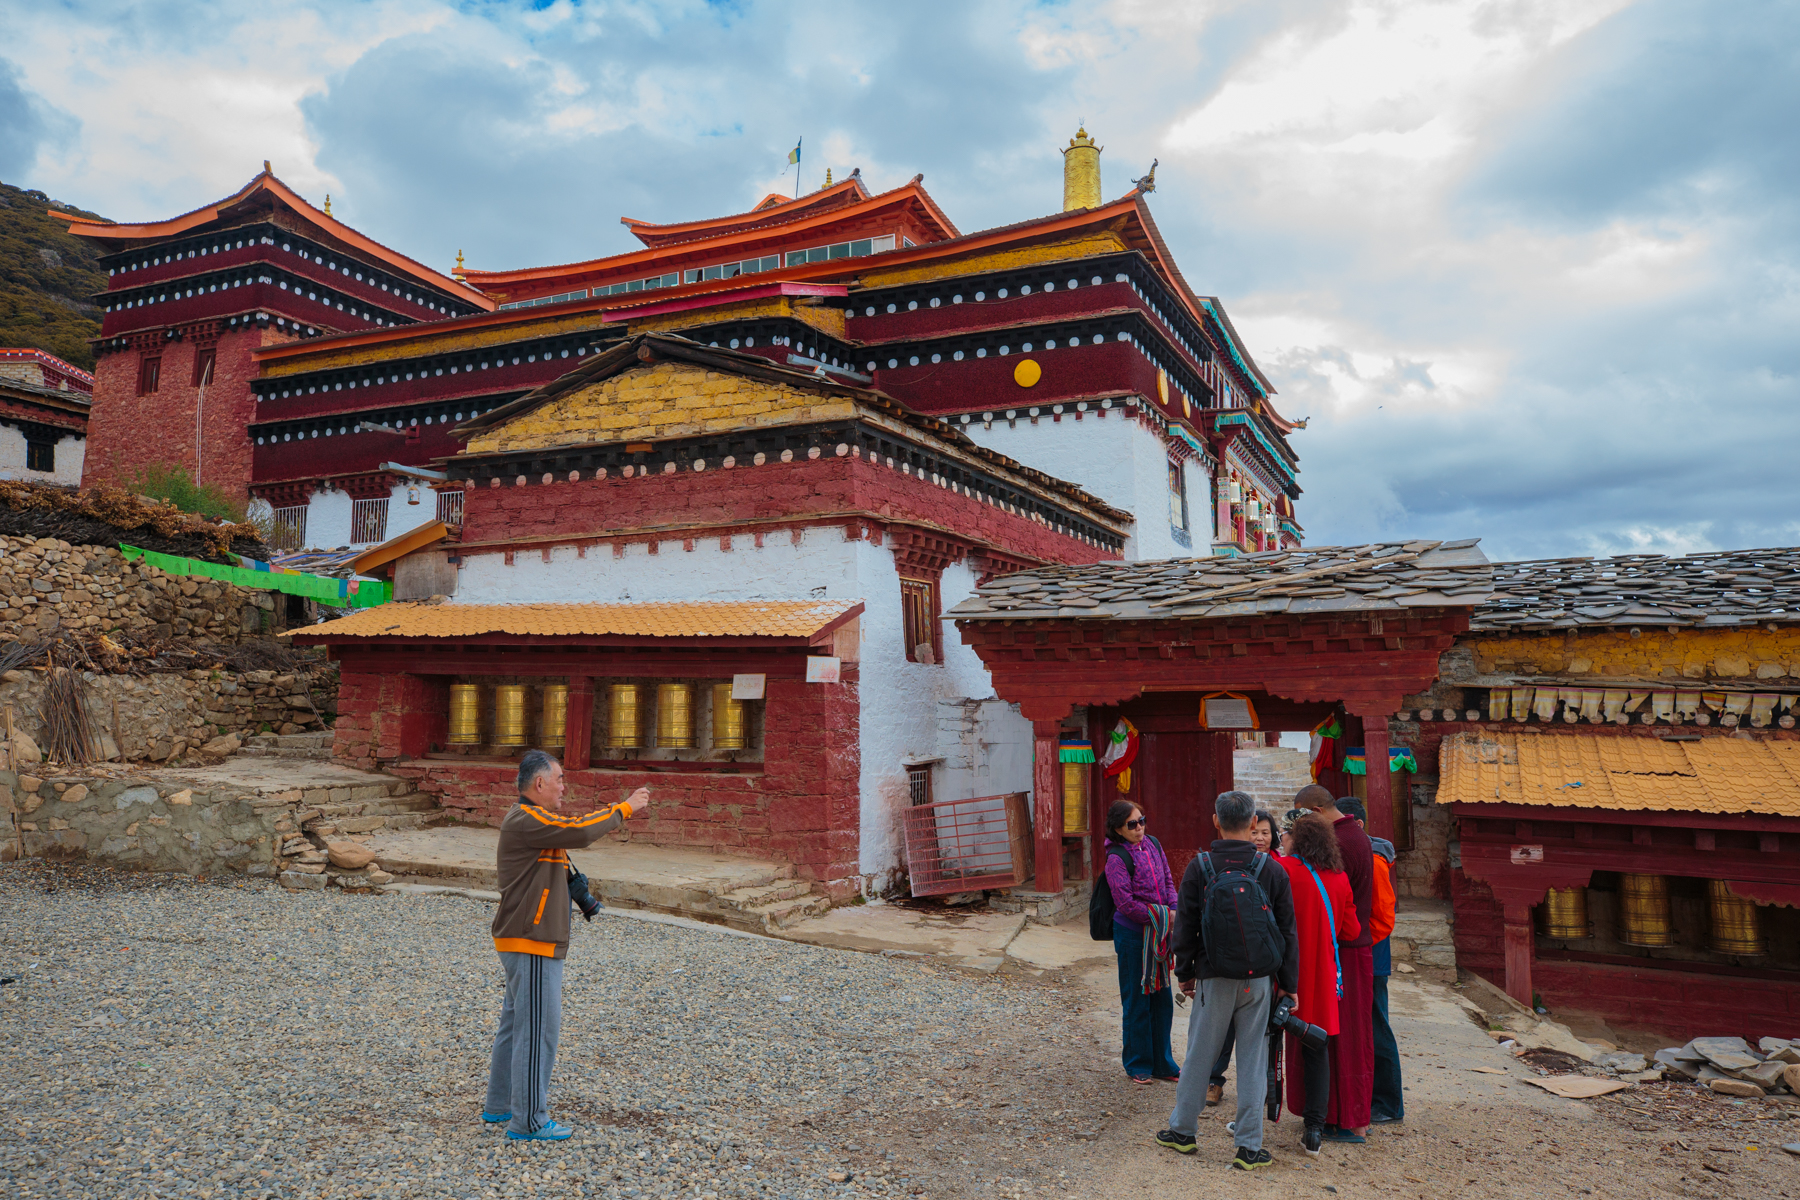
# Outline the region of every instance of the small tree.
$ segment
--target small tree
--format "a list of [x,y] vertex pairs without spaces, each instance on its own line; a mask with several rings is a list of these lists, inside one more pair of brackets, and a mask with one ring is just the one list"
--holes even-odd
[[130,487],[139,494],[168,502],[181,510],[213,518],[242,522],[245,518],[245,506],[235,501],[214,485],[197,485],[184,467],[153,463],[138,470]]

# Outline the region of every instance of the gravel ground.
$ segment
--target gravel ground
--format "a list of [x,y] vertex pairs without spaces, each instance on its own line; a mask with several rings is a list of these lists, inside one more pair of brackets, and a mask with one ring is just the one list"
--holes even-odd
[[1130,1085],[1116,1063],[1116,999],[1109,967],[1030,978],[972,976],[919,963],[614,916],[575,928],[551,1113],[578,1128],[566,1144],[512,1144],[477,1119],[501,985],[484,903],[455,896],[357,896],[29,863],[0,865],[0,979],[0,1119],[0,1195],[107,1197],[665,1197],[818,1200],[855,1197],[1044,1198],[1383,1196],[1509,1200],[1523,1196],[1800,1198],[1800,1159],[1777,1148],[1800,1139],[1800,1103],[1722,1100],[1681,1084],[1651,1084],[1589,1102],[1559,1101],[1523,1084],[1512,1061],[1435,984],[1406,984],[1395,995],[1408,1081],[1408,1122],[1310,1161],[1293,1147],[1298,1124],[1286,1119],[1268,1138],[1277,1166],[1249,1177],[1229,1170],[1228,1108],[1206,1110],[1200,1155],[1182,1159],[1149,1143],[1171,1104],[1172,1088]]
[[[486,931],[492,907],[466,898],[289,893],[261,883],[218,883],[31,862],[0,866],[0,977],[0,1012],[0,1183],[14,1196],[382,1197],[547,1195],[757,1197],[1020,1195],[1025,1184],[996,1161],[970,1161],[938,1137],[933,1113],[970,1102],[959,1073],[1019,1039],[1049,1038],[1059,1003],[1056,989],[1040,982],[971,977],[915,963],[610,916],[576,927],[565,989],[563,1039],[551,1095],[552,1114],[578,1128],[567,1144],[512,1144],[477,1119],[502,980]],[[1032,1141],[1044,1116],[999,1098],[987,1132]]]

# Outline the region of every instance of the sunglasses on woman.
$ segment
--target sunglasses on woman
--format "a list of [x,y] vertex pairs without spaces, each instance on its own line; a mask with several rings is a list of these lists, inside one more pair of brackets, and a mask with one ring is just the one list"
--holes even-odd
[[1148,821],[1144,818],[1140,817],[1125,822],[1123,828],[1130,829],[1136,829],[1145,827]]

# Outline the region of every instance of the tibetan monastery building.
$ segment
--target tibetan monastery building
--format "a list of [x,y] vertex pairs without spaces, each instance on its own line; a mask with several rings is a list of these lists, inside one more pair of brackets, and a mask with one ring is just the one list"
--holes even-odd
[[1245,553],[1299,544],[1297,461],[1269,386],[1217,298],[1193,291],[1149,212],[1150,176],[1111,202],[1100,193],[1099,150],[1083,132],[1070,143],[1061,210],[997,229],[963,234],[916,179],[873,193],[858,174],[799,198],[769,196],[743,214],[666,224],[625,219],[641,250],[563,265],[440,275],[314,208],[266,170],[233,196],[173,219],[131,225],[70,219],[72,233],[102,243],[108,271],[88,478],[127,479],[141,466],[165,462],[271,506],[283,540],[314,547],[371,546],[439,519],[456,524],[460,496],[432,463],[459,451],[454,429],[562,376],[598,349],[642,333],[666,333],[824,375],[954,425],[978,444],[1135,514],[1123,551],[1128,558]]

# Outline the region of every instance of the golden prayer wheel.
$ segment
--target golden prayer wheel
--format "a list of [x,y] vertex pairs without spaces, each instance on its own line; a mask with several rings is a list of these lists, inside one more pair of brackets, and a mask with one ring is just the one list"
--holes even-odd
[[450,685],[448,729],[448,745],[481,745],[481,728],[480,685],[464,683]]
[[721,683],[712,686],[712,748],[717,749],[744,749],[747,745],[747,736],[745,716],[745,702],[732,697],[733,684]]
[[1667,947],[1673,943],[1670,907],[1666,878],[1658,875],[1622,874],[1620,878],[1620,925],[1619,940],[1625,944],[1643,947]]
[[1549,888],[1543,907],[1545,935],[1554,939],[1580,939],[1592,936],[1587,911],[1587,888],[1580,886],[1567,888]]
[[568,688],[566,684],[546,684],[543,689],[540,742],[540,746],[560,748],[565,745]]
[[1760,928],[1760,914],[1755,902],[1732,893],[1726,880],[1708,880],[1711,924],[1710,948],[1718,953],[1749,956],[1766,954],[1766,948]]
[[1087,783],[1090,764],[1071,762],[1062,764],[1062,800],[1063,834],[1068,835],[1086,834],[1089,830],[1089,808],[1087,790]]
[[519,684],[507,684],[494,687],[494,708],[493,745],[514,747],[527,745],[529,740],[529,726],[526,703],[527,686]]
[[607,745],[614,748],[634,748],[643,746],[643,686],[638,684],[617,683],[609,685],[609,725]]
[[695,746],[695,733],[692,685],[680,683],[662,683],[657,686],[657,746],[665,748],[691,748]]

